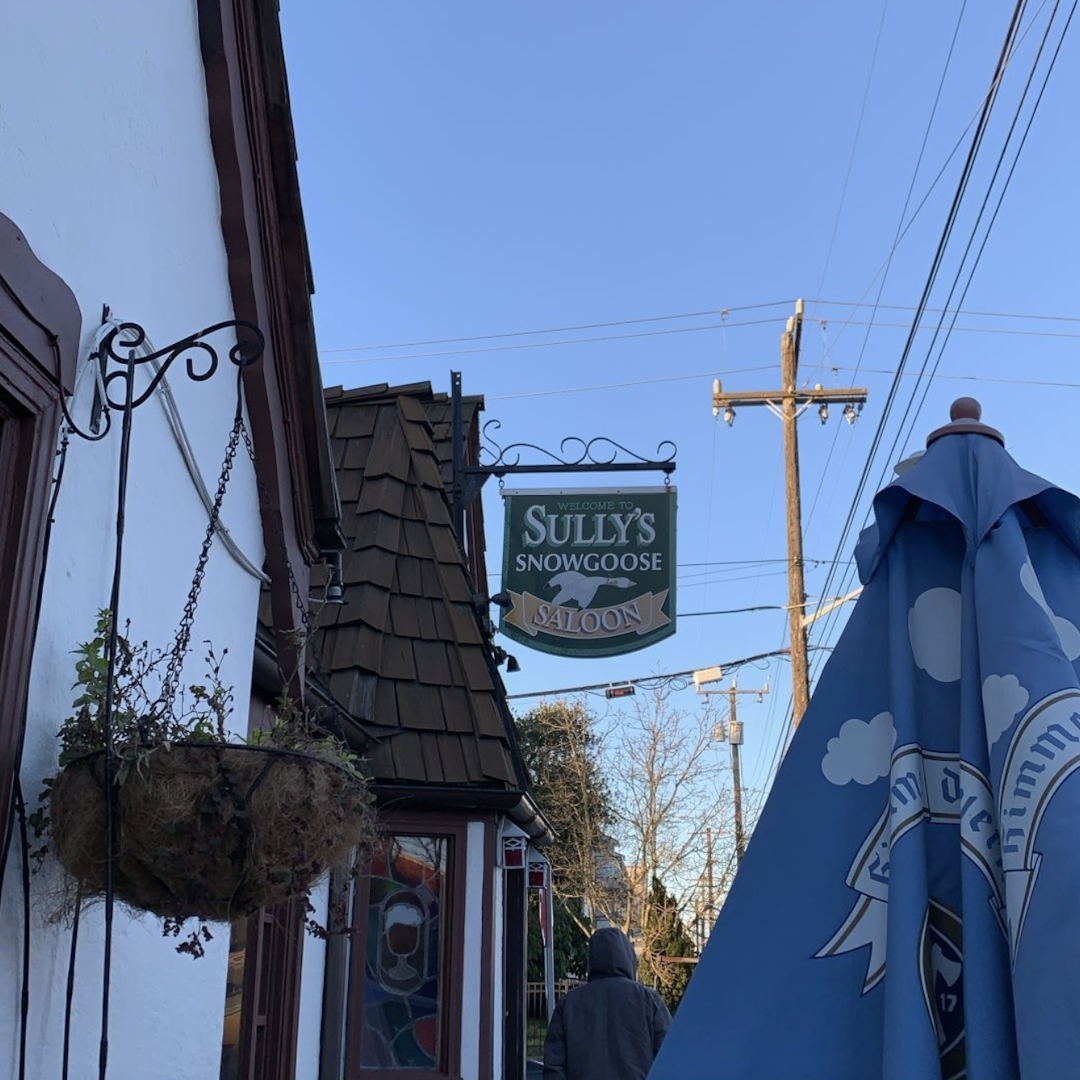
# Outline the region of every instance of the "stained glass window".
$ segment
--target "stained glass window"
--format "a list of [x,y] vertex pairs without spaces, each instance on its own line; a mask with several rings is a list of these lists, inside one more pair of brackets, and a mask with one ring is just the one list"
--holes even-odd
[[442,1054],[442,958],[447,880],[448,839],[444,837],[396,835],[385,841],[372,857],[369,893],[367,946],[360,1058],[362,1069],[430,1071],[439,1070]]

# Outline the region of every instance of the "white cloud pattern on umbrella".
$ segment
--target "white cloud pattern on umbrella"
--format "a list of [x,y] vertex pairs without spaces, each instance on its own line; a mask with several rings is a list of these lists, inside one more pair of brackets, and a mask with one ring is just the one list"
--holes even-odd
[[1070,662],[1080,659],[1080,630],[1069,620],[1055,614],[1049,606],[1030,560],[1021,565],[1020,580],[1023,588],[1044,611],[1056,630],[1063,650]]
[[950,588],[932,588],[919,595],[909,613],[908,626],[910,643],[916,665],[937,681],[950,684],[961,677],[961,616],[962,605],[960,593]]
[[841,727],[838,735],[828,740],[827,751],[821,766],[824,776],[834,785],[843,786],[853,781],[863,785],[868,785],[889,774],[892,753],[897,737],[891,713],[882,711],[867,723],[856,718],[847,720]]
[[1029,693],[1020,683],[1016,675],[990,675],[983,681],[982,694],[988,745],[993,746],[1004,733],[1011,727],[1019,713],[1026,707],[1029,700]]

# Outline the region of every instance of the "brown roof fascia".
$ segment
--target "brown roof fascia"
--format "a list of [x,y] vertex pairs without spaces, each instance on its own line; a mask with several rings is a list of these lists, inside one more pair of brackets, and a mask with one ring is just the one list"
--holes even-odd
[[[358,715],[351,714],[344,709],[324,681],[309,672],[306,677],[306,703],[318,725],[342,739],[357,752],[368,752],[393,730],[378,725],[362,723]],[[274,646],[265,627],[260,626],[257,631],[254,653],[252,688],[271,700],[277,699],[283,690],[281,673],[276,660]]]
[[434,782],[418,783],[380,782],[368,783],[369,791],[374,795],[379,808],[385,812],[427,809],[441,811],[491,811],[505,813],[522,828],[538,846],[546,846],[554,837],[551,827],[529,794],[525,790],[483,785],[468,786]]
[[373,384],[361,387],[346,389],[342,387],[334,387],[325,392],[327,399],[332,406],[346,406],[361,403],[379,403],[387,401],[394,401],[401,396],[406,395],[424,400],[431,397],[432,392],[430,382],[425,381],[416,383],[391,386],[385,383]]
[[[339,525],[340,512],[311,312],[311,275],[301,209],[276,0],[197,0],[199,33],[207,87],[208,119],[219,183],[222,229],[235,317],[256,323],[267,337],[263,361],[244,370],[244,384],[260,486],[260,504],[271,584],[271,609],[282,668],[303,672],[292,641],[301,627],[291,593],[290,568],[302,596],[308,591],[311,564],[323,550],[344,547]],[[294,691],[302,693],[303,677],[298,674]]]
[[57,275],[37,259],[25,236],[12,220],[0,213],[0,263],[7,288],[0,288],[0,321],[5,333],[25,355],[36,363],[46,381],[54,383],[68,395],[73,394],[82,321],[81,311],[70,287]]

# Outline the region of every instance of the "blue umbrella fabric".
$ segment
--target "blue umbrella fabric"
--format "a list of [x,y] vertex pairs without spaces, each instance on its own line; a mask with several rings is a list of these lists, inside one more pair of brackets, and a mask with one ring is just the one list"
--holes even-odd
[[922,460],[874,499],[876,524],[865,530],[856,553],[864,588],[784,761],[746,855],[649,1080],[1045,1080],[1080,1077],[1080,712],[1080,501],[1018,467],[999,443],[983,434],[948,434],[933,442]]

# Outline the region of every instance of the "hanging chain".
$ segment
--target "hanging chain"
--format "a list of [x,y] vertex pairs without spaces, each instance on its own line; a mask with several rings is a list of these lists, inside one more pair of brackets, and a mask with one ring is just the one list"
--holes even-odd
[[219,523],[222,504],[241,438],[247,442],[247,435],[242,413],[242,407],[239,402],[235,419],[228,443],[195,573],[170,655],[160,695],[154,709],[166,715],[171,714],[185,657],[189,647],[192,629],[210,552]]

